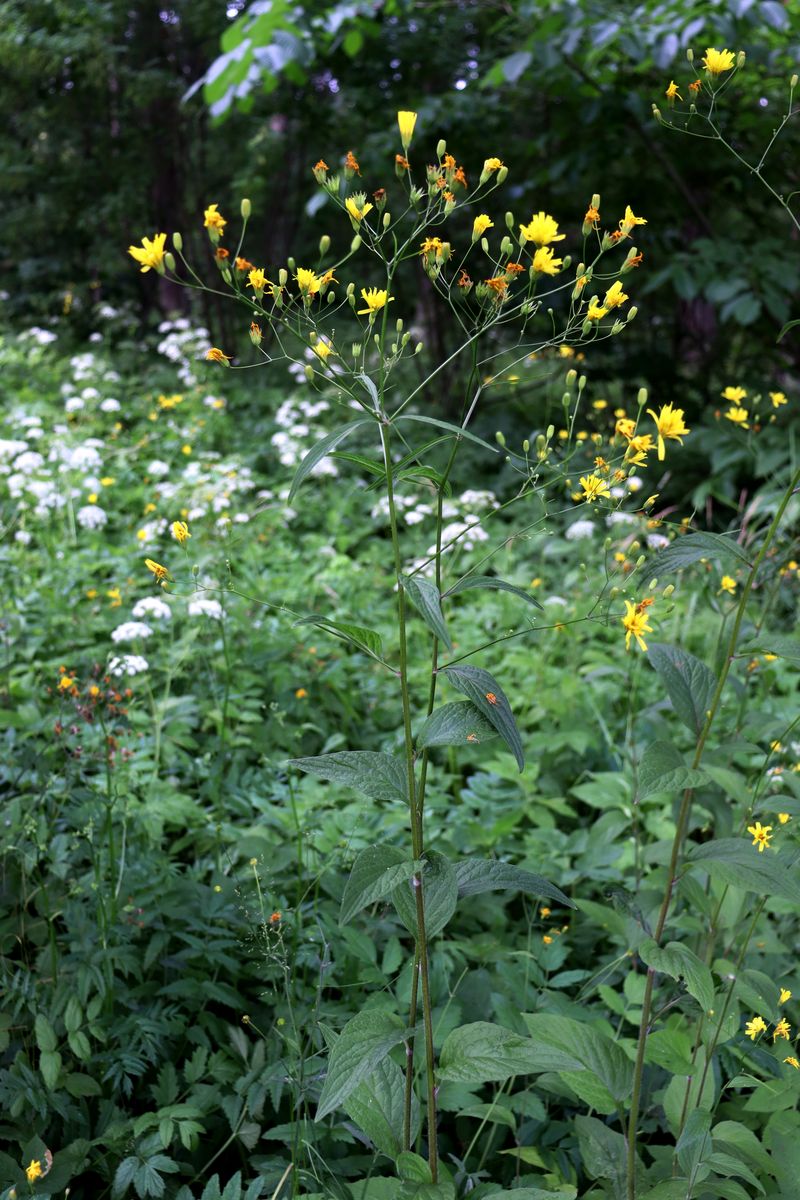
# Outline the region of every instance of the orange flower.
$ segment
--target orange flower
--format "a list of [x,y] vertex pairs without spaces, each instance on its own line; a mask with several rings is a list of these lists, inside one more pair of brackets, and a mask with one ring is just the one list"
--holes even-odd
[[345,171],[349,171],[361,175],[359,164],[352,151],[348,151],[345,160]]

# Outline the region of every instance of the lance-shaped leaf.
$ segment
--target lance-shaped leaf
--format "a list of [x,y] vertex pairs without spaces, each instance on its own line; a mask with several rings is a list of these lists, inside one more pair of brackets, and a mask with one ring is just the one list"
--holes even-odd
[[459,897],[473,895],[496,890],[515,890],[529,895],[551,899],[570,908],[576,908],[575,904],[556,886],[540,875],[498,860],[487,860],[476,858],[461,858],[455,867]]
[[494,727],[470,701],[461,701],[444,705],[432,712],[419,731],[416,740],[417,749],[441,745],[459,745],[478,744],[499,735]]
[[[369,1137],[376,1149],[396,1159],[403,1149],[402,1138],[405,1084],[403,1071],[389,1058],[385,1059],[366,1077],[343,1103],[343,1108],[360,1129]],[[420,1125],[420,1108],[416,1097],[412,1092],[411,1105],[411,1141],[415,1141]]]
[[436,851],[424,851],[422,875],[414,875],[409,882],[403,883],[394,890],[392,898],[401,920],[408,930],[417,938],[417,880],[421,878],[426,934],[431,939],[444,928],[455,910],[458,897],[458,888],[454,867],[444,855]]
[[760,854],[748,836],[741,838],[718,839],[693,847],[688,856],[689,863],[709,872],[713,877],[721,880],[728,885],[767,896],[780,896],[800,906],[800,869],[796,852],[786,851],[775,853],[772,849]]
[[344,890],[339,919],[340,926],[348,923],[354,915],[370,904],[386,896],[401,884],[410,878],[413,873],[422,869],[424,863],[420,860],[410,860],[396,847],[379,845],[365,848],[356,858]]
[[693,769],[687,766],[680,752],[671,743],[659,740],[647,747],[644,753],[639,767],[637,792],[640,799],[658,792],[680,791],[690,787],[697,787],[706,781],[707,777],[701,769]]
[[739,648],[740,653],[747,654],[759,652],[776,655],[789,661],[800,662],[800,639],[784,634],[777,634],[763,629],[756,638]]
[[428,627],[441,642],[446,646],[448,650],[452,649],[452,644],[441,609],[441,597],[438,589],[435,584],[421,576],[401,576],[401,583],[406,593],[425,622]]
[[705,663],[678,647],[659,643],[650,643],[648,654],[649,660],[662,679],[676,713],[694,735],[699,735],[705,723],[706,715],[717,685],[716,676]]
[[313,615],[301,618],[294,622],[295,627],[306,624],[312,625],[356,647],[383,664],[387,665],[382,656],[383,652],[381,636],[375,631],[368,628],[357,625],[335,621],[323,616]]
[[682,536],[659,552],[648,568],[649,576],[658,577],[682,568],[703,558],[713,558],[734,557],[750,566],[748,556],[731,535],[720,535],[701,531]]
[[406,1032],[401,1021],[392,1014],[367,1010],[357,1014],[345,1025],[330,1052],[326,1079],[319,1099],[315,1120],[319,1121],[342,1105],[361,1083],[369,1077],[394,1047],[404,1040]]
[[346,751],[330,754],[289,760],[290,764],[299,770],[356,789],[373,798],[394,801],[408,802],[408,781],[405,761],[385,753],[365,751]]
[[501,687],[490,673],[480,668],[461,664],[443,668],[440,672],[451,684],[471,701],[496,729],[513,753],[520,771],[524,769],[524,756],[520,736],[507,698]]
[[705,1012],[713,1006],[714,986],[710,968],[690,949],[681,943],[673,941],[659,947],[653,938],[647,938],[638,946],[637,951],[642,960],[654,970],[666,974],[676,980],[684,979],[687,991],[695,998]]
[[486,576],[468,575],[457,582],[443,593],[443,597],[448,597],[459,592],[471,589],[479,589],[502,590],[516,595],[539,610],[543,607],[535,598],[524,589],[496,577]]
[[316,443],[303,458],[295,473],[288,496],[288,502],[291,503],[300,485],[312,472],[318,463],[331,453],[339,444],[350,436],[356,429],[373,423],[370,418],[361,418],[346,424],[325,437]]

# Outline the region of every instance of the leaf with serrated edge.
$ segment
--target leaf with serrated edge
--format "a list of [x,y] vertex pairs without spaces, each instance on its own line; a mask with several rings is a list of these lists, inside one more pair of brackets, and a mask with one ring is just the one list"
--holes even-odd
[[423,866],[422,860],[408,860],[400,850],[393,847],[379,845],[366,848],[357,856],[344,889],[339,919],[340,926],[348,923],[354,915],[373,902],[386,896]]
[[681,791],[690,787],[696,787],[705,782],[707,777],[701,769],[692,769],[687,766],[681,754],[671,743],[664,741],[656,741],[646,748],[639,766],[637,785],[638,798],[642,799],[652,794],[660,792]]
[[382,638],[377,632],[366,627],[335,621],[325,617],[312,615],[298,619],[294,622],[294,626],[306,625],[312,625],[363,650],[376,659],[383,662]]
[[576,908],[575,904],[557,887],[540,875],[498,860],[487,860],[469,857],[461,859],[456,866],[456,874],[460,897],[496,890],[515,890],[531,895],[551,899],[570,908]]
[[748,838],[717,839],[692,848],[688,856],[688,863],[707,871],[729,885],[768,896],[780,896],[800,906],[800,867],[795,853],[785,851],[779,853],[769,850],[761,854]]
[[524,756],[520,737],[508,699],[499,684],[489,672],[476,667],[461,664],[443,668],[440,672],[455,688],[467,696],[496,729],[513,753],[520,771],[524,769]]
[[346,786],[354,788],[373,798],[394,801],[400,800],[405,803],[408,799],[407,769],[404,760],[385,753],[366,751],[345,751],[331,754],[289,760],[289,764],[297,769]]
[[[344,1102],[343,1107],[347,1114],[370,1139],[376,1149],[395,1159],[403,1147],[401,1133],[403,1126],[405,1084],[403,1072],[390,1058],[385,1058],[358,1086]],[[411,1129],[411,1141],[414,1142],[419,1131],[420,1119],[419,1103],[412,1092]]]
[[673,941],[659,947],[653,938],[648,938],[638,945],[638,953],[647,966],[676,980],[684,979],[688,993],[695,998],[705,1012],[713,1006],[714,986],[710,969],[695,953],[681,943]]
[[[455,871],[448,859],[437,851],[430,850],[424,852],[423,872],[421,876],[426,930],[426,936],[431,939],[444,928],[455,910],[458,897],[458,889]],[[413,883],[403,883],[393,891],[392,898],[399,916],[408,930],[417,937],[416,895]]]
[[476,707],[470,701],[461,701],[444,705],[432,712],[419,731],[416,740],[417,749],[442,745],[457,745],[478,744],[498,736],[497,730],[487,721]]
[[649,660],[663,681],[675,711],[678,716],[695,735],[699,735],[706,721],[706,714],[717,686],[716,676],[705,663],[678,647],[659,643],[650,643],[648,653]]
[[745,552],[731,536],[715,534],[702,531],[682,536],[658,553],[648,567],[648,577],[661,577],[668,573],[682,568],[703,558],[735,557],[749,566],[749,561]]
[[438,1076],[441,1080],[470,1083],[501,1082],[515,1075],[565,1070],[582,1070],[582,1064],[569,1053],[539,1044],[533,1039],[516,1034],[504,1027],[487,1022],[473,1022],[459,1027],[451,1032],[445,1040],[440,1057]]
[[398,1018],[387,1013],[366,1011],[357,1014],[345,1025],[329,1054],[327,1074],[319,1100],[315,1120],[319,1121],[339,1107],[388,1055],[392,1048],[404,1040],[406,1032]]

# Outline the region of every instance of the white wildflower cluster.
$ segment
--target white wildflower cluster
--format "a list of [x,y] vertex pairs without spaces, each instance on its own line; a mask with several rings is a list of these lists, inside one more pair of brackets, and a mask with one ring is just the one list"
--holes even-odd
[[205,616],[217,620],[221,620],[224,614],[221,604],[215,599],[201,595],[195,595],[189,601],[187,607],[188,616]]
[[158,331],[162,336],[157,348],[159,353],[176,365],[178,378],[187,387],[194,386],[199,382],[194,369],[198,361],[205,358],[207,352],[211,347],[209,331],[203,327],[194,327],[187,318],[180,317],[175,319],[161,322],[158,327]]
[[120,643],[146,639],[152,635],[153,629],[147,623],[140,621],[129,621],[122,624],[112,631],[111,638],[114,643]]
[[21,339],[28,339],[40,346],[46,346],[57,340],[57,334],[44,328],[37,326],[33,326],[21,333]]
[[[294,395],[281,404],[275,415],[275,423],[279,429],[272,435],[271,442],[277,452],[280,463],[284,466],[293,468],[298,465],[311,445],[323,435],[324,430],[313,425],[316,418],[330,409],[329,403],[323,399],[311,400]],[[336,464],[328,455],[316,465],[311,474],[333,476],[339,475]]]
[[134,677],[147,671],[149,666],[147,660],[140,655],[124,654],[124,655],[112,657],[108,666],[109,673],[115,677]]
[[171,619],[172,614],[170,606],[160,596],[141,598],[133,607],[132,616],[138,620],[145,618],[157,621],[166,621]]

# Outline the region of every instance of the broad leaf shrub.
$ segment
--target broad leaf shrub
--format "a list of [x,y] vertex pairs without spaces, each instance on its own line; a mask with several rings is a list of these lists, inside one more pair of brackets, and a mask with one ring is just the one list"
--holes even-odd
[[[636,215],[628,211],[605,233],[596,198],[567,236],[547,212],[507,223],[496,205],[503,163],[486,158],[477,188],[465,189],[444,145],[416,183],[413,113],[399,114],[398,200],[363,192],[352,152],[339,176],[317,163],[318,184],[338,207],[349,248],[310,267],[249,264],[214,202],[204,212],[220,272],[212,285],[172,258],[160,233],[131,249],[143,268],[173,272],[186,286],[226,288],[250,324],[254,362],[272,366],[268,386],[282,388],[287,359],[295,382],[274,395],[269,415],[251,399],[252,378],[188,322],[169,322],[151,360],[119,371],[99,348],[62,358],[44,329],[2,343],[4,375],[17,386],[3,439],[5,596],[3,1018],[4,1186],[17,1192],[192,1197],[638,1197],[792,1195],[799,1067],[794,1046],[798,788],[796,590],[797,467],[786,439],[762,487],[725,529],[699,530],[690,510],[662,511],[658,483],[698,435],[676,403],[637,397],[618,412],[592,393],[583,368],[595,339],[622,333]],[[448,363],[426,363],[393,294],[396,272],[422,272],[461,330],[468,369],[458,424],[429,416],[425,391],[450,383]],[[564,381],[542,421],[518,447],[480,420],[485,398],[543,363]],[[731,419],[731,435],[751,445],[761,431]]]

